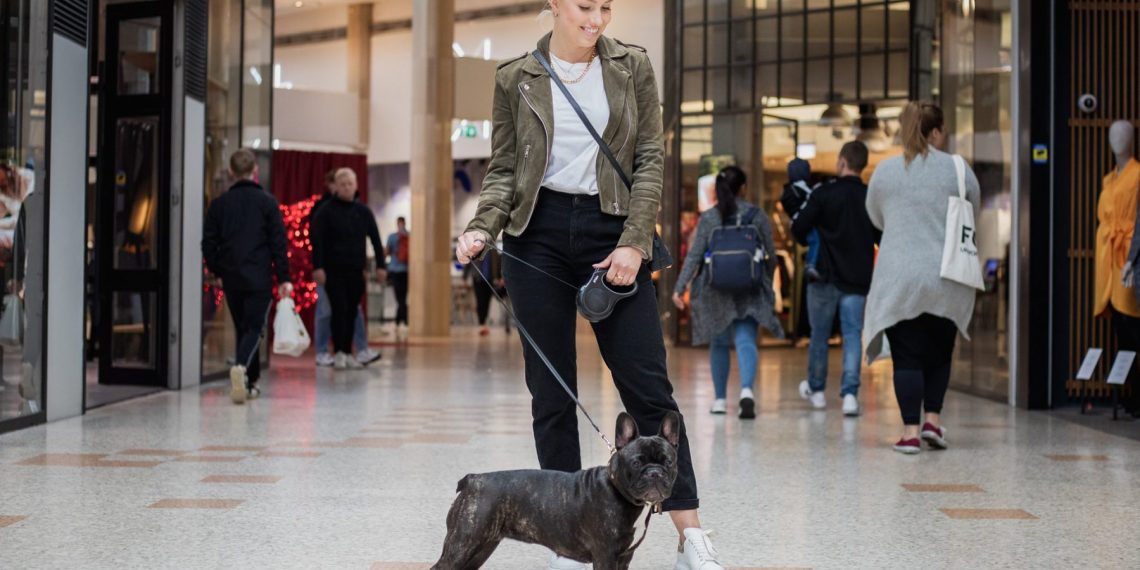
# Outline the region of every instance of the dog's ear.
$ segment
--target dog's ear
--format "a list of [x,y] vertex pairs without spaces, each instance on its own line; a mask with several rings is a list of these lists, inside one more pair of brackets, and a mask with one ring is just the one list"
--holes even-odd
[[679,414],[669,410],[662,421],[658,435],[666,440],[675,448],[679,447],[680,435],[680,424],[681,420]]
[[631,415],[625,412],[621,412],[618,417],[616,431],[616,445],[617,449],[621,449],[640,436],[636,422]]

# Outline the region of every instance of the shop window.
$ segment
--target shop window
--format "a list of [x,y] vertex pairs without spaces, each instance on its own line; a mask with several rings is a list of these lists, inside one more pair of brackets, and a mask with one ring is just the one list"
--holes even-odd
[[685,68],[698,67],[704,64],[705,43],[704,40],[704,26],[690,26],[684,28],[682,40],[682,64]]
[[831,45],[831,14],[827,11],[808,14],[808,39],[807,56],[811,57],[826,56],[830,55]]
[[773,62],[778,61],[779,30],[778,26],[779,20],[776,18],[764,18],[756,21],[757,61],[760,62]]

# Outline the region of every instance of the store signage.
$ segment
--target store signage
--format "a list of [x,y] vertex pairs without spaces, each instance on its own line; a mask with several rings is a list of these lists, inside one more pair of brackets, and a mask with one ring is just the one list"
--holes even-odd
[[478,128],[474,125],[469,125],[464,128],[463,133],[464,138],[477,138],[478,134]]
[[1087,381],[1091,379],[1097,365],[1103,353],[1103,349],[1099,348],[1090,348],[1088,351],[1082,364],[1076,375],[1076,380],[1081,381]]
[[1107,380],[1107,383],[1111,385],[1123,385],[1125,382],[1136,356],[1136,352],[1130,351],[1120,351],[1113,365]]
[[1034,164],[1047,164],[1049,159],[1049,151],[1047,145],[1043,144],[1034,144],[1032,148],[1032,160]]

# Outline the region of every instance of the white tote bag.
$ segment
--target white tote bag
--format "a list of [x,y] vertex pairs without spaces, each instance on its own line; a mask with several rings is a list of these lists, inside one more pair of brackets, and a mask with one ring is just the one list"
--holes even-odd
[[274,321],[274,332],[273,353],[297,357],[304,353],[310,345],[310,338],[300,316],[296,311],[294,303],[291,298],[285,297],[278,302],[276,315]]
[[965,180],[966,176],[964,158],[954,154],[953,159],[955,164],[958,189],[958,195],[949,197],[946,224],[946,232],[941,263],[941,277],[984,291],[984,285],[976,240],[976,227],[972,204],[967,199]]

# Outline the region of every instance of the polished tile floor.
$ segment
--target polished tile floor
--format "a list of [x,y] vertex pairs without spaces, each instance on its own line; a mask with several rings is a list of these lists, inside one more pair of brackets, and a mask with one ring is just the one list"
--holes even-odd
[[[153,395],[96,410],[85,416],[0,436],[0,569],[239,568],[334,568],[387,570],[424,568],[438,556],[456,481],[465,473],[535,466],[518,341],[498,330],[485,339],[459,329],[451,341],[387,349],[384,362],[365,371],[336,374],[301,360],[277,359],[263,399],[241,407],[230,405],[223,385]],[[811,411],[795,392],[805,364],[802,349],[763,350],[757,421],[707,415],[712,396],[705,351],[671,350],[670,365],[692,440],[703,502],[702,515],[727,566],[749,568],[1140,568],[1140,444],[1040,413],[1020,411],[989,401],[952,392],[945,413],[952,449],[906,458],[889,450],[900,431],[886,364],[865,371],[862,418],[843,419],[833,390],[827,412]],[[588,336],[579,343],[581,389],[585,405],[610,429],[620,404]],[[666,518],[654,518],[648,539],[634,558],[634,569],[672,569],[676,536]],[[546,554],[538,547],[507,542],[490,559],[487,568],[542,569]],[[585,429],[581,435],[587,465],[605,461],[605,447]]]

